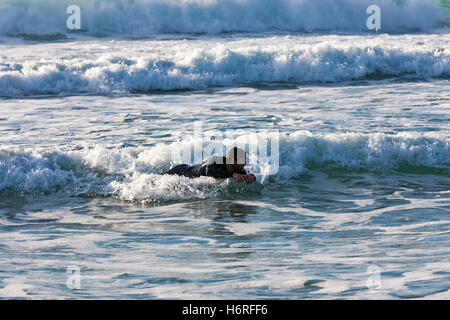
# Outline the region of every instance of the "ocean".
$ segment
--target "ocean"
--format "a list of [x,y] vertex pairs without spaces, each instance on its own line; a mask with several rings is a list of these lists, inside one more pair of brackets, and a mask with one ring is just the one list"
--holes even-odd
[[[447,1],[285,0],[212,0],[20,1],[0,0],[0,298],[51,299],[450,299],[450,15]],[[162,174],[181,162],[197,163],[240,143],[248,146],[248,171],[255,174],[258,182],[251,186],[205,177],[192,179]],[[381,10],[381,30],[367,30],[367,7],[376,3]],[[66,8],[76,4],[80,10],[80,29],[68,30]],[[258,149],[249,147],[253,141],[269,143]]]

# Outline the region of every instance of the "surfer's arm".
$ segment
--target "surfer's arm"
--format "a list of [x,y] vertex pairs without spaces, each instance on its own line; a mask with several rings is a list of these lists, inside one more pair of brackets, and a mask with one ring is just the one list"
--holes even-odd
[[205,170],[206,176],[210,176],[216,178],[222,179],[224,178],[228,178],[232,176],[232,174],[223,169],[222,166],[215,163],[211,163],[213,164],[207,164]]
[[[244,181],[244,180],[249,184],[254,183],[252,182],[256,181],[256,177],[254,174],[250,174],[244,169],[240,170],[240,171],[233,173],[233,177],[239,182]],[[241,177],[243,178],[240,178]]]
[[235,173],[237,173],[243,175],[254,176],[252,177],[256,179],[256,178],[254,174],[250,174],[244,169],[243,169],[241,170]]

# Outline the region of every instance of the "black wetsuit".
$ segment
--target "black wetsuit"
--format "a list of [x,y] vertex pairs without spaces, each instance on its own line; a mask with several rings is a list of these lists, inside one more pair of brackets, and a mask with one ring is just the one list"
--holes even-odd
[[[232,177],[234,173],[243,174],[248,174],[244,169],[232,172],[227,171],[226,166],[226,157],[213,157],[212,159],[201,164],[197,165],[190,166],[186,164],[177,165],[168,171],[163,174],[170,174],[184,176],[191,178],[194,178],[202,176],[210,176],[216,178],[227,178]],[[218,161],[222,158],[222,161]]]

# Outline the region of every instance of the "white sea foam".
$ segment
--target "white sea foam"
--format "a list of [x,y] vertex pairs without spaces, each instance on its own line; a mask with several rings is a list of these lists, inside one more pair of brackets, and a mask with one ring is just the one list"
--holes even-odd
[[[0,193],[52,193],[61,192],[73,195],[98,195],[113,196],[123,200],[140,201],[172,200],[216,197],[235,192],[242,192],[234,186],[219,183],[212,178],[206,177],[195,179],[161,174],[173,164],[172,155],[181,152],[186,145],[194,145],[197,141],[192,140],[182,143],[162,144],[150,147],[107,149],[99,145],[79,151],[53,151],[33,149],[19,149],[15,147],[3,147],[0,151]],[[298,131],[291,134],[281,134],[279,155],[280,166],[276,176],[262,177],[257,174],[266,169],[264,164],[250,164],[249,171],[254,172],[267,183],[294,178],[310,169],[311,165],[365,170],[379,172],[389,172],[404,165],[442,170],[448,170],[450,166],[450,138],[442,133],[400,133],[393,135],[377,133],[371,134],[354,133],[322,134],[312,134],[307,131]],[[155,158],[151,156],[167,148],[172,150],[163,157]]]
[[84,93],[101,94],[147,92],[157,90],[166,91],[184,89],[193,90],[217,87],[257,85],[261,83],[320,83],[400,77],[426,79],[450,77],[450,49],[442,44],[450,40],[447,34],[437,35],[404,37],[400,36],[318,36],[311,37],[283,36],[255,39],[222,40],[214,39],[194,41],[108,41],[89,43],[79,42],[69,47],[65,44],[42,44],[37,47],[26,45],[3,45],[0,60],[0,96],[15,97],[38,94],[75,94]]

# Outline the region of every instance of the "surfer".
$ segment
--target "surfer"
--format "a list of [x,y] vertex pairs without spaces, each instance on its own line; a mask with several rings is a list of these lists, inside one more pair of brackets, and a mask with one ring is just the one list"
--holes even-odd
[[190,166],[186,164],[179,164],[163,174],[167,174],[185,176],[190,178],[194,178],[202,176],[208,176],[221,179],[233,177],[238,182],[246,181],[247,185],[253,183],[256,179],[253,174],[248,174],[244,168],[246,161],[246,154],[244,150],[234,147],[227,152],[226,156],[213,156],[201,164]]

